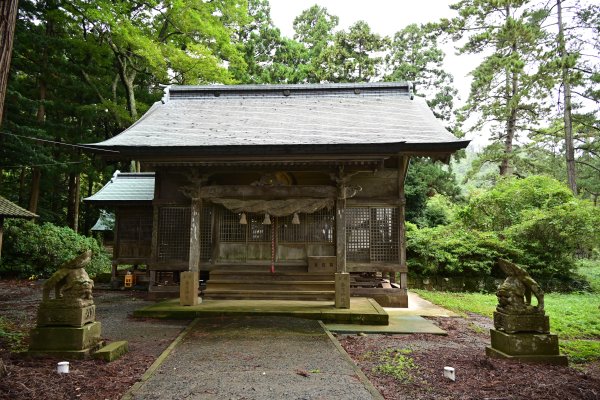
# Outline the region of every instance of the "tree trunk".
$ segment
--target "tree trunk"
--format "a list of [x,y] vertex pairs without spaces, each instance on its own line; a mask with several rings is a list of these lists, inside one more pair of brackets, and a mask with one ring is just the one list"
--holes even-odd
[[4,0],[0,2],[0,126],[3,119],[3,108],[6,92],[6,88],[8,79],[13,43],[15,25],[18,7],[18,0]]
[[563,115],[565,135],[565,149],[567,176],[567,183],[572,192],[576,195],[578,191],[576,179],[575,156],[573,137],[571,113],[572,113],[570,77],[569,70],[567,63],[567,54],[564,35],[564,28],[562,22],[562,0],[557,0],[558,26],[559,31],[558,36],[558,48],[561,61],[563,92]]
[[67,221],[67,225],[76,232],[78,232],[79,215],[80,193],[80,173],[76,172],[71,172],[69,175],[69,181],[68,188],[69,186],[68,200]]
[[19,197],[18,199],[19,205],[23,206],[24,205],[25,197],[25,185],[26,169],[25,167],[21,167],[21,169],[19,181]]
[[32,181],[30,198],[29,207],[29,211],[34,212],[32,213],[37,213],[40,189],[41,171],[39,167],[34,167],[32,173]]
[[[513,171],[511,160],[513,149],[513,145],[516,128],[517,114],[517,110],[515,105],[511,106],[511,111],[506,126],[504,142],[504,156],[501,163],[500,170],[500,175],[504,176],[508,176],[512,175]],[[511,74],[511,79],[510,96],[507,98],[507,102],[510,102],[512,98],[516,95],[518,83],[517,74],[513,71]]]

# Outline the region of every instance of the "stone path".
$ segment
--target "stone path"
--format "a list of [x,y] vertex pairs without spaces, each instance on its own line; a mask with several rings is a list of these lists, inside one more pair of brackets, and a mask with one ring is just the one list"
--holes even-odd
[[130,393],[133,399],[250,399],[345,399],[352,400],[381,399],[380,395],[318,321],[284,317],[231,317],[198,319],[148,379]]

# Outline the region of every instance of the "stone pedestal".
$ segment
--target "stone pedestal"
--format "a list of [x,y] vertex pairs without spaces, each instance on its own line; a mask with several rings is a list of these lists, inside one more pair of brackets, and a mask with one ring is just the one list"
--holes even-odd
[[80,327],[84,325],[95,321],[95,305],[91,305],[83,307],[64,306],[58,301],[55,303],[51,301],[41,303],[38,310],[37,327],[52,326],[67,326]]
[[28,354],[33,355],[54,355],[69,358],[84,358],[101,345],[101,326],[100,322],[91,322],[80,327],[60,326],[52,326],[38,327],[31,330],[30,340],[31,340]]
[[545,363],[561,365],[567,365],[568,361],[567,357],[559,354],[558,338],[556,334],[542,333],[508,333],[499,331],[495,329],[491,329],[491,346],[486,347],[486,354],[490,357],[515,359],[520,361],[540,363]]
[[542,314],[508,314],[496,311],[494,314],[494,325],[496,329],[509,333],[523,332],[527,332],[550,333],[550,328],[549,317]]
[[199,304],[201,300],[198,295],[199,289],[199,273],[191,271],[180,272],[180,305],[185,306],[191,306]]
[[350,275],[346,272],[341,273],[335,273],[335,308],[350,308]]

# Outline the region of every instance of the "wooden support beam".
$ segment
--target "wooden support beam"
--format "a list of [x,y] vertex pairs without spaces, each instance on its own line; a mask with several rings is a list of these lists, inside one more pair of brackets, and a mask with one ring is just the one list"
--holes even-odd
[[206,186],[196,190],[199,198],[232,198],[251,199],[253,198],[275,200],[276,199],[301,198],[335,198],[337,190],[332,186],[319,185],[275,186],[228,185],[221,185],[217,186]]
[[337,269],[336,267],[338,273],[346,272],[346,199],[337,199],[336,204],[336,259]]
[[406,248],[405,208],[406,201],[405,196],[404,186],[409,165],[410,157],[403,155],[398,155],[398,191],[399,189],[398,198],[399,202],[398,215],[398,252],[400,269],[405,272],[400,272],[400,285],[401,289],[407,289],[407,279]]
[[191,204],[191,212],[190,235],[189,264],[188,270],[194,272],[198,272],[199,268],[201,251],[200,235],[202,211],[202,200],[199,198],[193,198]]
[[2,216],[0,216],[0,259],[1,257],[2,248],[3,240],[3,235],[4,217]]

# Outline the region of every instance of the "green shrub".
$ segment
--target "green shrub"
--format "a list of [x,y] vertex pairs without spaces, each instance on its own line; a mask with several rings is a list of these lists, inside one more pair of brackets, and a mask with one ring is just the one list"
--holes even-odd
[[481,276],[490,274],[494,266],[499,258],[518,259],[520,255],[519,251],[508,242],[500,240],[494,232],[481,232],[474,230],[466,229],[458,224],[450,225],[419,229],[412,226],[407,229],[407,256],[409,271],[418,275],[437,275],[448,276],[471,275]]
[[428,199],[420,217],[415,220],[419,227],[433,227],[441,225],[446,225],[450,223],[454,220],[454,216],[456,212],[456,206],[447,196],[440,194],[436,194]]
[[573,199],[570,202],[543,209],[523,210],[521,221],[505,230],[506,237],[522,250],[523,255],[520,262],[528,266],[531,274],[542,276],[570,276],[575,266],[574,256],[577,252],[589,254],[600,241],[600,208],[593,206],[589,201]]
[[93,256],[91,263],[86,267],[86,271],[92,276],[110,267],[110,256],[98,243],[95,239],[83,236],[66,227],[59,227],[47,222],[41,225],[26,221],[8,220],[5,228],[4,243],[0,265],[0,275],[23,278],[33,277],[47,278],[53,274],[59,266],[87,250],[92,250]]
[[459,217],[467,227],[483,231],[492,231],[499,232],[523,221],[527,214],[523,212],[528,210],[547,209],[574,201],[574,197],[570,190],[562,183],[550,177],[536,175],[524,179],[510,178],[503,179],[494,187],[486,191],[480,192],[469,200],[468,204],[459,212]]

